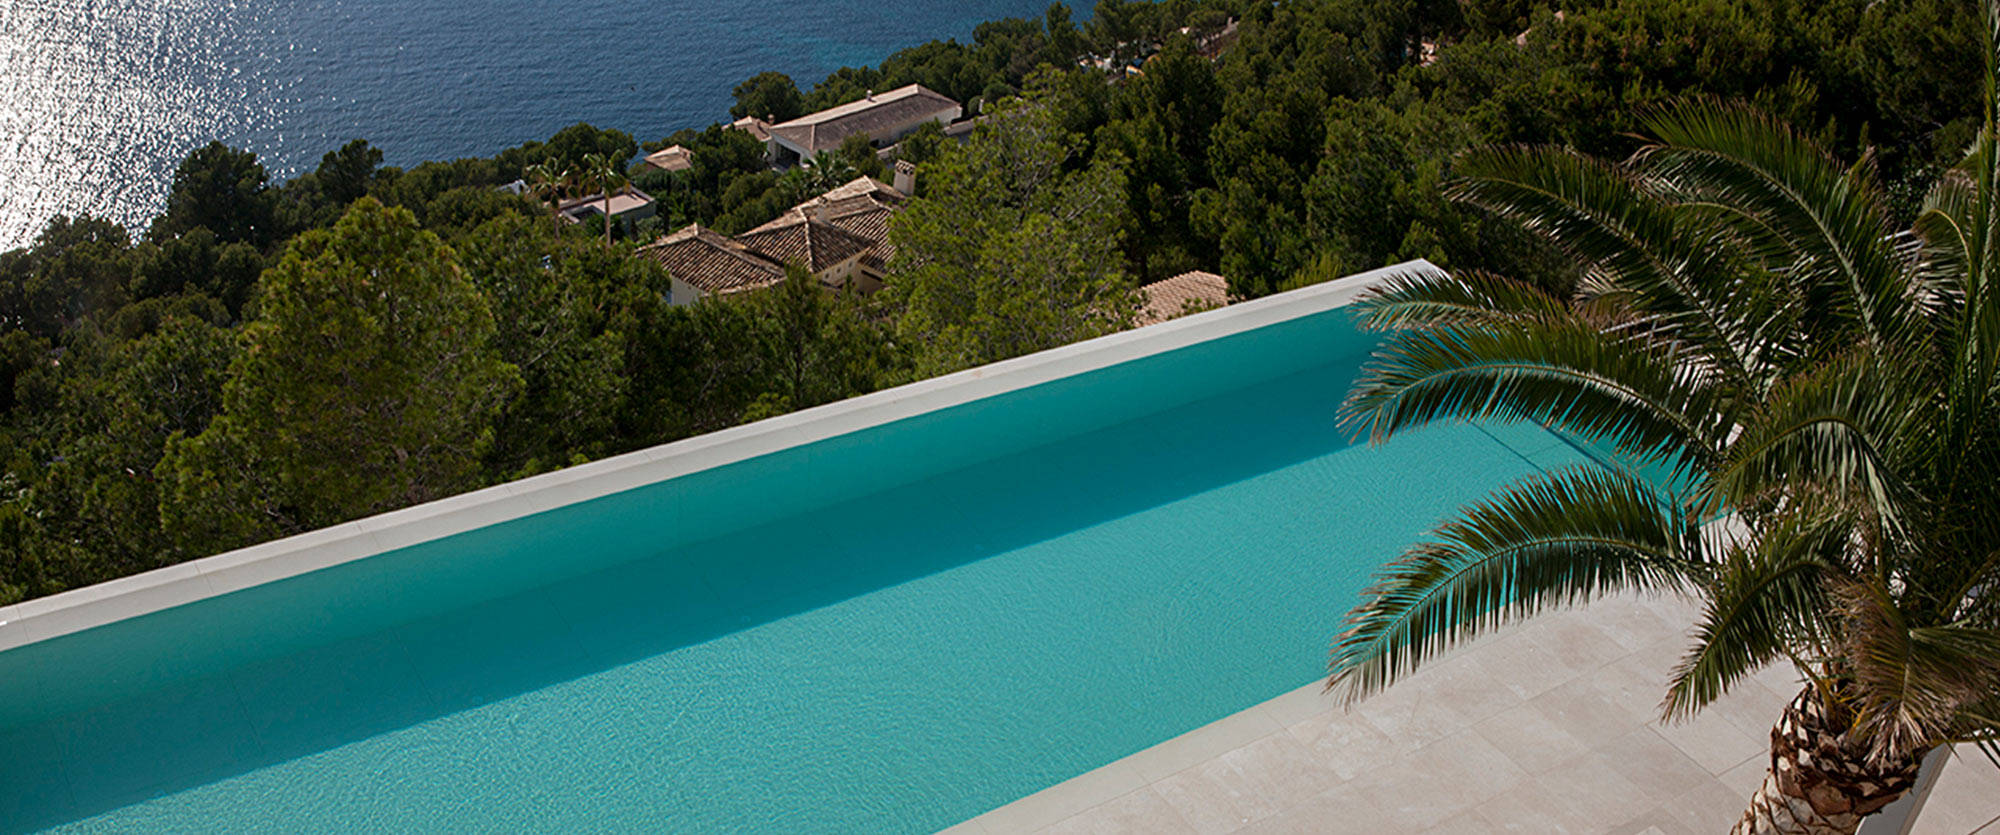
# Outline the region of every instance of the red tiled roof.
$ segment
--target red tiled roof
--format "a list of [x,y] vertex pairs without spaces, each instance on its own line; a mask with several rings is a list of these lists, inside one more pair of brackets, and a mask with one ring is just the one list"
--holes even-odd
[[728,237],[696,225],[690,225],[638,250],[639,256],[650,258],[665,267],[672,276],[708,294],[724,294],[768,286],[781,282],[786,275],[782,264]]
[[810,272],[817,273],[835,266],[869,250],[874,242],[863,238],[832,223],[817,219],[806,218],[779,225],[767,224],[759,229],[739,235],[735,240],[750,249],[779,262],[801,264]]
[[1201,271],[1192,271],[1140,287],[1143,305],[1134,318],[1137,325],[1146,325],[1164,321],[1192,312],[1226,306],[1229,302],[1227,281],[1223,276]]
[[895,250],[888,240],[887,221],[908,197],[886,183],[863,176],[792,208],[778,218],[744,234],[740,238],[799,223],[810,213],[816,212],[823,221],[853,234],[869,242],[868,252],[863,256],[863,265],[878,272],[884,271]]
[[894,251],[888,240],[887,220],[901,205],[906,197],[891,186],[863,176],[798,205],[772,221],[731,238],[693,224],[637,251],[665,266],[672,275],[706,293],[729,293],[772,285],[784,279],[784,264],[797,262],[815,274],[858,256],[863,267],[882,273]]

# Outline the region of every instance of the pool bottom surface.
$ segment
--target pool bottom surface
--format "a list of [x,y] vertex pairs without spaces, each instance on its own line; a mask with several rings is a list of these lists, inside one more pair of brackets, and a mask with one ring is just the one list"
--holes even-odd
[[513,597],[170,688],[78,714],[0,732],[0,825],[98,830],[590,830],[923,832],[949,825],[1313,681],[1344,613],[1376,569],[1452,509],[1536,470],[1585,460],[1563,441],[1537,428],[1449,426],[1415,432],[1380,447],[1352,446],[1330,417],[1354,367],[1340,363]]

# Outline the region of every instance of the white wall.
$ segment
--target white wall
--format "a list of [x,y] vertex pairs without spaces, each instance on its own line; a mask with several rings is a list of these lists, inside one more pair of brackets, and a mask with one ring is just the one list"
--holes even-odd
[[700,290],[676,277],[670,277],[671,304],[680,305],[692,304],[704,295]]

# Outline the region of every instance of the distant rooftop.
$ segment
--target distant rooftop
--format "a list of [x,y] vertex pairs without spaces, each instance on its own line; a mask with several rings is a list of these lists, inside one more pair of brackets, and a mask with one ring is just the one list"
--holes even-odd
[[811,216],[860,238],[868,243],[863,265],[878,272],[884,271],[895,250],[888,240],[887,221],[908,197],[904,193],[881,181],[863,176],[800,204],[773,220],[739,236],[740,240],[749,241],[751,237],[802,224]]
[[692,156],[690,151],[682,146],[673,145],[645,156],[645,163],[657,169],[670,172],[687,170],[692,167]]
[[730,127],[750,134],[761,142],[768,142],[770,138],[769,123],[761,119],[753,117],[742,117],[731,123]]
[[946,122],[962,113],[959,102],[917,84],[912,84],[890,91],[871,94],[861,99],[768,127],[768,133],[810,153],[836,149],[849,135],[862,134],[885,141],[917,124],[943,116]]
[[638,250],[639,256],[649,258],[666,268],[672,276],[708,294],[726,294],[773,285],[784,280],[785,270],[782,263],[752,250],[740,242],[694,223]]
[[[616,217],[651,207],[656,202],[648,194],[635,188],[628,188],[610,196],[609,212],[611,216]],[[558,207],[558,212],[574,219],[586,214],[605,212],[605,199],[603,193],[599,193],[563,201]]]
[[737,237],[738,242],[761,254],[782,262],[802,264],[810,272],[818,273],[867,251],[873,242],[823,220],[809,218],[804,220],[762,230],[743,233]]
[[732,238],[693,224],[640,249],[641,254],[665,266],[673,276],[706,294],[725,294],[769,286],[783,280],[785,263],[796,263],[816,274],[859,256],[861,266],[881,273],[893,251],[887,240],[887,221],[907,197],[888,184],[863,176],[791,208],[778,218]]
[[1143,286],[1140,290],[1144,305],[1135,317],[1137,325],[1148,325],[1168,320],[1188,313],[1223,307],[1229,303],[1227,281],[1223,276],[1201,271],[1192,271]]

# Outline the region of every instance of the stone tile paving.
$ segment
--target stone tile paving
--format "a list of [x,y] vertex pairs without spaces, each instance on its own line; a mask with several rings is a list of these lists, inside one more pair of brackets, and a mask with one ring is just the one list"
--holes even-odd
[[[1797,687],[1787,667],[1764,670],[1692,720],[1662,724],[1656,708],[1694,610],[1684,600],[1623,597],[1544,617],[1489,635],[1348,712],[1310,685],[945,830],[951,833],[1145,833],[1155,835],[1242,833],[1626,833],[1667,835],[1727,832],[1764,776],[1769,726]],[[2000,772],[1976,752],[1966,751],[1945,768],[1912,833],[1916,835],[2000,835]]]

